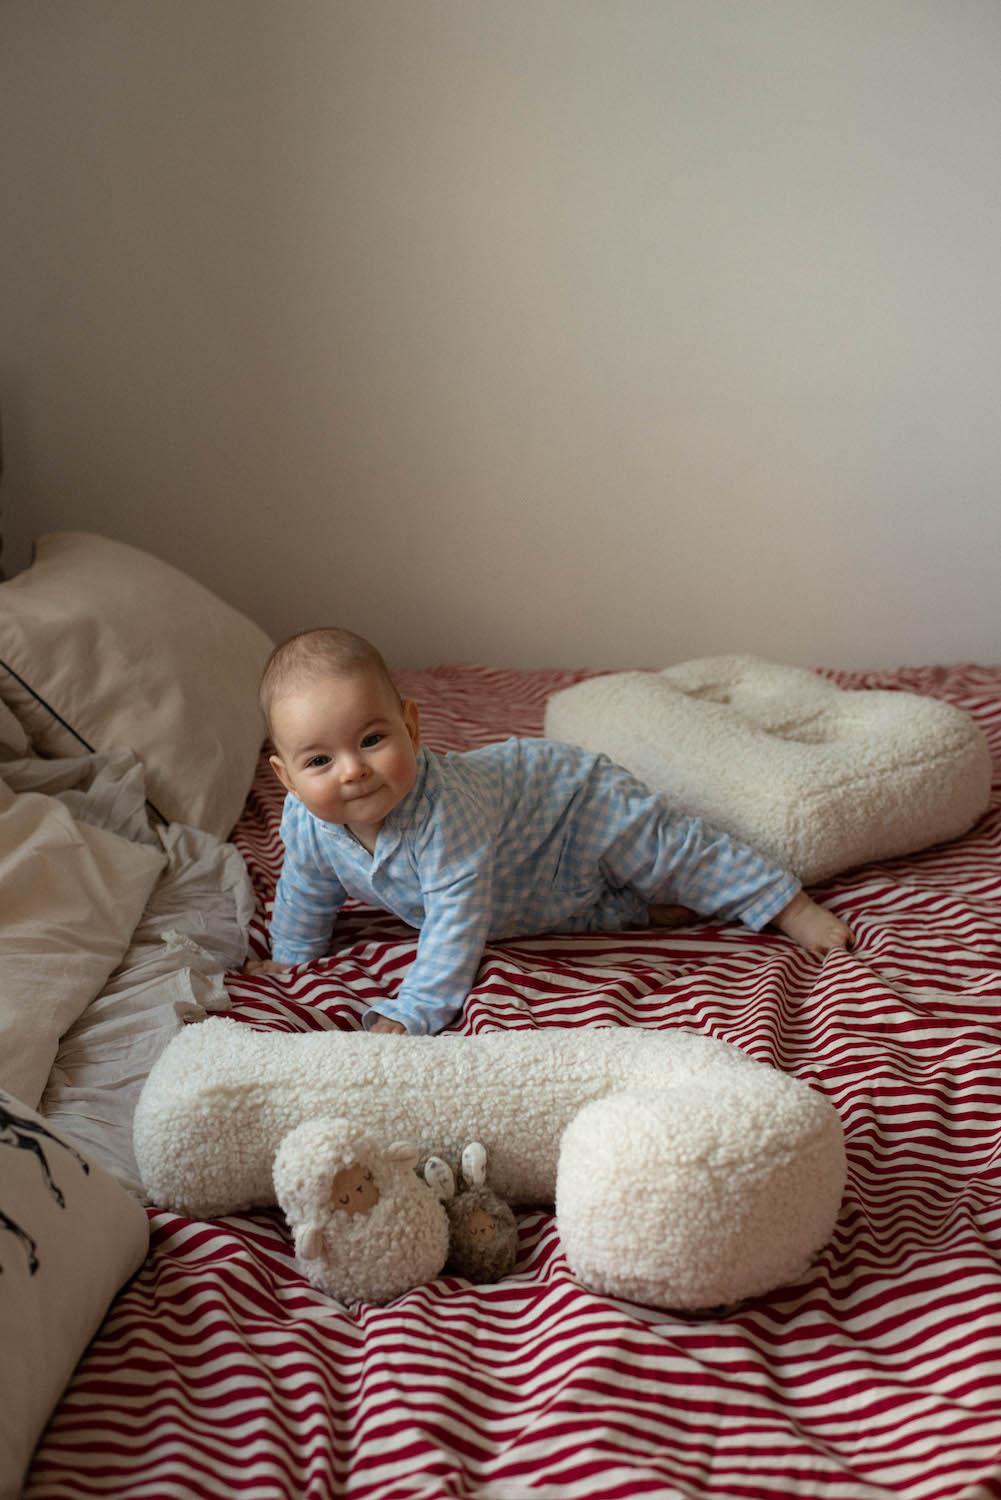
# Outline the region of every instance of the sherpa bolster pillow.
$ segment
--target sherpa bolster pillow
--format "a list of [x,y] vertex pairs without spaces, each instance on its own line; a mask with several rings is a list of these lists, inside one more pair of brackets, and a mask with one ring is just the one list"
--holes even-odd
[[992,766],[986,739],[967,713],[936,700],[905,692],[843,690],[812,672],[740,654],[692,660],[658,672],[628,672],[589,679],[551,696],[546,708],[545,735],[603,753],[664,795],[671,804],[756,847],[809,884],[870,861],[892,858],[963,835],[988,807]]
[[[343,1114],[378,1140],[413,1139],[422,1150],[457,1159],[471,1139],[484,1143],[491,1165],[491,1185],[501,1196],[520,1202],[553,1202],[562,1132],[582,1106],[623,1090],[653,1094],[697,1083],[710,1116],[719,1089],[744,1100],[736,1147],[755,1157],[799,1150],[808,1142],[840,1163],[840,1121],[828,1101],[806,1084],[748,1057],[731,1044],[679,1030],[661,1032],[624,1028],[548,1029],[399,1039],[353,1031],[276,1035],[220,1017],[187,1028],[168,1045],[147,1079],[134,1119],[136,1156],[146,1190],[156,1204],[203,1218],[275,1203],[271,1164],[284,1135],[311,1118]],[[748,1108],[758,1125],[748,1130]]]
[[149,1075],[135,1118],[136,1154],[148,1193],[160,1205],[206,1217],[275,1202],[273,1163],[284,1138],[307,1121],[338,1113],[379,1142],[411,1139],[420,1150],[457,1158],[472,1139],[486,1146],[494,1189],[513,1202],[553,1203],[569,1266],[592,1289],[665,1307],[702,1308],[740,1300],[796,1279],[832,1233],[846,1176],[840,1120],[830,1103],[806,1084],[753,1061],[725,1042],[686,1033],[603,1028],[504,1031],[475,1036],[402,1037],[339,1031],[290,1035],[257,1032],[232,1020],[212,1019],[187,1029],[170,1044]]

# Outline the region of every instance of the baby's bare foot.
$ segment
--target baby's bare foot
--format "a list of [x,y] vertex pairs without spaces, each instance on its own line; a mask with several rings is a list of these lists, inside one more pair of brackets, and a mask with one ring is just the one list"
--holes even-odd
[[371,1033],[406,1033],[406,1028],[403,1024],[388,1017],[381,1016],[368,1028]]
[[821,956],[836,948],[849,948],[853,946],[854,936],[850,928],[831,912],[818,904],[801,891],[773,920],[773,924],[810,952]]

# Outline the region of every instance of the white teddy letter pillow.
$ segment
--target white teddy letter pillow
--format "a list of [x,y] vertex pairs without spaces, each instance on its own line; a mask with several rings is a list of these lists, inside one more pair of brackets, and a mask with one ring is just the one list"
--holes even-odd
[[988,806],[992,766],[985,737],[966,713],[936,700],[905,692],[845,691],[810,671],[735,654],[686,662],[658,673],[630,672],[592,678],[555,694],[546,705],[545,735],[604,753],[664,795],[681,810],[700,817],[761,850],[809,884],[869,861],[893,858],[965,833]]

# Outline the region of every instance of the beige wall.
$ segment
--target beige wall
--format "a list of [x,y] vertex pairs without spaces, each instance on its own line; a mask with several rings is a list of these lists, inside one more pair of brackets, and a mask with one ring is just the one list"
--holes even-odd
[[9,0],[0,7],[0,376],[9,469],[1,498],[15,555],[38,529],[91,528],[149,547],[208,583],[276,634],[334,619],[373,635],[399,666],[468,659],[513,664],[653,664],[732,648],[836,666],[1001,657],[998,598],[1001,545],[1001,105],[1001,7],[989,0],[175,0]]

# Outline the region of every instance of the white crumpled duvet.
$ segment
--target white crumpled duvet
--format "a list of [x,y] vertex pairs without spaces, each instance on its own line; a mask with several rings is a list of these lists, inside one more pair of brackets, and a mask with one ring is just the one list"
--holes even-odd
[[131,841],[160,847],[167,859],[122,960],[99,993],[61,1038],[39,1111],[75,1141],[84,1153],[138,1195],[142,1190],[132,1150],[132,1116],[141,1087],[158,1055],[185,1023],[228,1008],[223,972],[241,965],[246,954],[247,932],[254,905],[253,891],[241,856],[235,847],[201,831],[178,824],[154,826],[147,812],[142,768],[131,751],[54,760],[31,758],[6,761],[0,767],[4,781],[13,791],[41,793],[59,799],[78,821],[108,830]]

